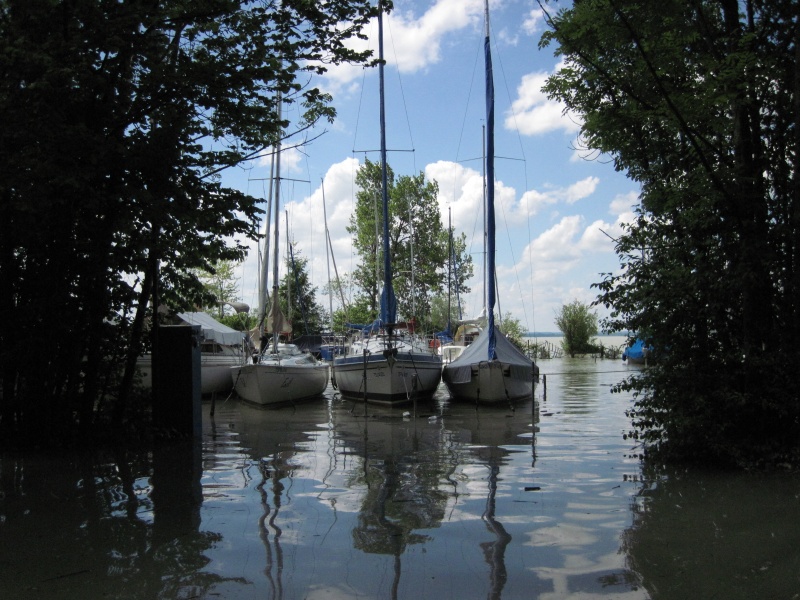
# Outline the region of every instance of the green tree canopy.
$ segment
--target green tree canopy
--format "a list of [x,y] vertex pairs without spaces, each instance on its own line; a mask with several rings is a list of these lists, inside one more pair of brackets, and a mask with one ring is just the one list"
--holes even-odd
[[800,453],[800,384],[794,375],[800,356],[800,267],[800,136],[798,37],[800,14],[793,0],[670,0],[664,1],[596,0],[580,2],[552,17],[543,44],[555,43],[565,66],[547,81],[546,90],[582,119],[582,139],[588,148],[612,155],[615,166],[641,185],[641,210],[616,245],[623,268],[599,283],[599,301],[611,309],[606,330],[645,332],[659,354],[657,365],[623,384],[639,392],[633,416],[634,436],[643,440],[652,456],[724,461],[739,464],[785,460]]
[[501,330],[511,342],[521,350],[525,351],[525,346],[523,337],[526,332],[524,329],[520,320],[516,318],[509,312],[503,316],[500,326]]
[[[398,319],[415,317],[430,328],[431,300],[435,295],[445,293],[448,280],[449,233],[442,223],[437,202],[438,186],[436,182],[426,181],[422,173],[415,176],[402,176],[396,179],[391,168],[387,164],[387,178],[389,202],[389,243],[393,269],[393,283],[398,305]],[[362,260],[352,274],[369,306],[370,314],[377,316],[379,309],[379,299],[383,278],[383,259],[381,255],[383,222],[381,203],[381,164],[366,160],[355,177],[359,189],[353,214],[347,231],[353,235],[353,245]],[[452,292],[469,293],[466,282],[472,275],[472,261],[467,252],[464,234],[452,242],[454,262],[458,269],[452,273]]]
[[[3,126],[0,130],[0,339],[1,366],[0,419],[3,440],[62,440],[76,424],[89,428],[106,409],[102,399],[116,398],[115,421],[121,423],[152,295],[176,310],[200,303],[204,292],[196,272],[222,260],[241,260],[244,248],[228,241],[237,235],[255,236],[256,199],[220,185],[219,171],[257,156],[280,138],[292,135],[276,107],[276,96],[301,108],[300,129],[334,116],[329,96],[307,82],[310,75],[324,72],[327,64],[366,60],[369,56],[353,52],[345,42],[359,32],[376,9],[368,0],[316,3],[294,0],[276,3],[253,0],[194,0],[190,2],[109,2],[102,0],[34,0],[23,2],[0,1],[0,110]],[[127,364],[121,385],[117,378],[122,364]]]
[[564,336],[563,345],[564,351],[572,356],[593,351],[596,345],[592,337],[598,334],[598,318],[589,305],[583,303],[576,299],[572,302],[562,306],[560,313],[556,317],[556,325]]
[[292,323],[294,336],[306,334],[318,333],[326,329],[327,313],[317,301],[316,297],[317,287],[312,287],[308,270],[308,258],[302,255],[301,251],[293,245],[292,252],[286,260],[287,272],[282,279],[279,290],[279,296],[282,311]]
[[235,270],[238,265],[235,261],[217,261],[207,270],[201,270],[196,274],[203,285],[205,294],[202,305],[204,310],[219,320],[225,315],[226,303],[238,302],[239,292],[235,274]]

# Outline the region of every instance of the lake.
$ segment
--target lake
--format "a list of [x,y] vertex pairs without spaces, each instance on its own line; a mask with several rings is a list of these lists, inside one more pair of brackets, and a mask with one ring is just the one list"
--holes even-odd
[[188,599],[503,598],[584,599],[800,598],[800,477],[677,470],[655,477],[643,475],[638,449],[625,437],[631,396],[611,393],[611,386],[636,368],[617,360],[584,357],[538,361],[546,382],[536,386],[535,399],[510,407],[490,408],[451,403],[442,387],[433,402],[391,410],[342,400],[330,388],[324,400],[268,411],[230,400],[203,403],[203,439],[196,444],[176,442],[142,454],[0,456],[0,599]]

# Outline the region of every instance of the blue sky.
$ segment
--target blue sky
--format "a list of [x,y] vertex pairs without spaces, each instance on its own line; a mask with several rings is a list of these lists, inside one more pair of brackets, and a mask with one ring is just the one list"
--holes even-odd
[[[496,179],[497,267],[499,308],[504,315],[510,313],[529,331],[555,331],[555,317],[562,305],[576,299],[589,303],[597,296],[591,285],[619,267],[611,238],[620,234],[620,223],[632,220],[632,208],[638,201],[638,185],[615,171],[608,158],[580,151],[579,120],[546,97],[539,89],[560,62],[551,49],[537,49],[545,24],[538,4],[531,0],[495,0],[490,2],[492,46],[496,95]],[[483,70],[483,0],[396,0],[394,12],[384,18],[384,38],[388,161],[397,176],[422,172],[439,183],[439,207],[446,226],[449,208],[455,232],[464,232],[476,267],[471,294],[464,298],[465,317],[476,316],[483,305],[482,178],[481,153],[484,119]],[[324,240],[323,195],[339,274],[353,270],[358,261],[346,232],[355,196],[355,174],[367,151],[379,148],[378,70],[344,66],[334,68],[313,83],[332,94],[339,117],[304,135],[312,141],[301,149],[289,149],[282,154],[282,245],[287,231],[283,216],[288,212],[290,236],[310,262],[312,279],[321,289],[328,277]],[[270,166],[265,160],[225,172],[223,183],[261,197]],[[253,250],[238,273],[242,301],[257,305],[257,253]],[[377,25],[368,28],[369,45],[377,49]],[[328,297],[318,292],[318,300],[328,309]],[[365,155],[372,161],[380,160],[376,151]]]

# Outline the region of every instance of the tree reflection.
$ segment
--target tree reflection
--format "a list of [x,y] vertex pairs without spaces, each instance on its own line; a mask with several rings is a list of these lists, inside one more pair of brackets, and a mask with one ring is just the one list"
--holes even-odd
[[800,519],[800,479],[774,474],[753,474],[672,470],[649,479],[632,503],[633,525],[624,532],[622,547],[627,554],[629,564],[651,596],[660,600],[686,598],[795,598],[800,590]]
[[[200,482],[199,447],[176,442],[148,450],[118,449],[111,453],[98,452],[52,456],[4,457],[0,463],[0,495],[2,499],[3,549],[0,561],[0,597],[6,599],[34,597],[103,597],[110,598],[199,596],[224,579],[217,575],[201,572],[208,561],[204,553],[219,539],[218,535],[199,531],[199,513],[202,497]],[[29,557],[42,555],[44,540],[46,544],[47,560],[30,561]]]

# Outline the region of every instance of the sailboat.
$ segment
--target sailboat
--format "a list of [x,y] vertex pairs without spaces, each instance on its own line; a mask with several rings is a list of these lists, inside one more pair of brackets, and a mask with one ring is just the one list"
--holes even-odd
[[383,238],[384,278],[380,304],[381,311],[379,320],[362,330],[359,338],[351,342],[346,355],[333,360],[332,381],[343,397],[354,399],[362,399],[369,403],[395,405],[431,398],[440,384],[442,360],[427,343],[416,335],[414,322],[396,323],[396,302],[392,282],[392,267],[390,255],[384,94],[383,31],[382,4],[379,0],[378,9],[379,55],[381,183],[383,215]]
[[[310,353],[301,351],[297,345],[280,341],[279,337],[291,335],[292,325],[284,316],[280,306],[278,291],[279,255],[280,143],[275,147],[275,171],[271,183],[274,187],[273,260],[273,292],[271,296],[269,314],[265,315],[267,299],[266,290],[266,276],[262,276],[259,293],[260,336],[261,340],[259,353],[253,356],[252,362],[231,368],[234,388],[238,396],[248,402],[263,406],[289,404],[321,396],[329,382],[329,368],[327,364],[320,362]],[[269,236],[267,231],[264,256],[268,255],[267,247]],[[271,334],[271,339],[265,334]]]
[[486,191],[487,267],[487,322],[484,331],[455,359],[444,366],[442,378],[453,398],[483,404],[507,403],[532,396],[535,365],[495,326],[494,310],[496,298],[495,267],[494,163],[494,91],[490,39],[488,0],[485,0],[485,36],[484,41],[487,133],[486,142],[486,165],[487,187]]

